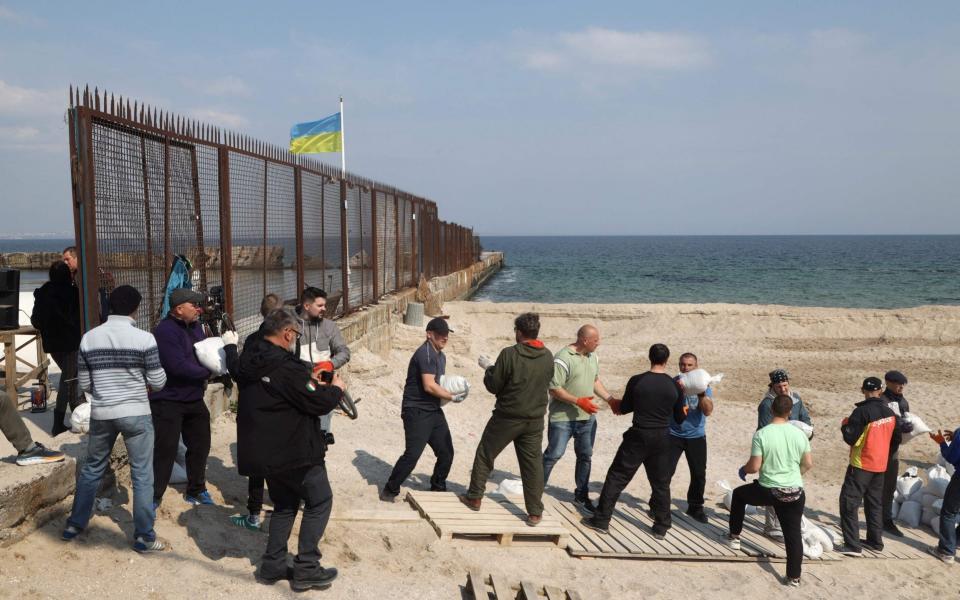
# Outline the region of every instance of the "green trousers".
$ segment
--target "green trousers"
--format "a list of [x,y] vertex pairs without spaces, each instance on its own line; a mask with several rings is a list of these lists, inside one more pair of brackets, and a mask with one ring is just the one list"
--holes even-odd
[[29,448],[33,445],[32,437],[19,414],[16,399],[11,399],[4,392],[0,392],[0,430],[9,442],[13,445],[17,452],[21,452]]
[[511,419],[494,415],[488,422],[481,437],[476,453],[467,496],[472,499],[482,498],[488,478],[498,455],[512,442],[516,452],[523,486],[525,505],[528,515],[542,515],[543,510],[542,498],[544,487],[542,448],[544,424],[542,419]]

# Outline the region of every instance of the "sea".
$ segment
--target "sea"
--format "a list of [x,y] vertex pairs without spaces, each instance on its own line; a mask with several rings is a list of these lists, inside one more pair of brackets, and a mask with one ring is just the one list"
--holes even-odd
[[[899,308],[932,305],[960,305],[960,235],[846,236],[481,236],[482,249],[501,251],[505,253],[505,267],[488,281],[472,299],[479,301],[567,303],[712,303],[767,304],[855,308]],[[73,243],[71,239],[0,239],[0,253],[19,251],[59,251]],[[47,272],[21,272],[21,290],[30,290],[46,281]]]

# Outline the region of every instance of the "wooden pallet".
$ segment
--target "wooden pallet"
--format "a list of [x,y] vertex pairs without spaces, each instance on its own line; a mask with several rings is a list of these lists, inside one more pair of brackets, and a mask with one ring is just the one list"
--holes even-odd
[[[930,534],[901,525],[898,526],[905,536],[900,538],[886,534],[883,537],[884,548],[882,552],[876,552],[864,546],[862,558],[908,560],[925,559],[935,558],[927,552],[927,548],[936,544],[938,540]],[[838,538],[842,536],[840,528],[837,522],[818,523],[824,527],[830,528],[837,533]],[[860,536],[865,535],[866,527],[862,521],[860,525]],[[859,560],[855,558],[841,557],[845,559]]]
[[435,530],[442,540],[460,539],[493,540],[504,546],[547,546],[565,548],[570,535],[557,517],[545,509],[542,522],[536,528],[525,524],[526,513],[521,501],[499,495],[485,496],[480,511],[472,511],[460,502],[455,494],[446,492],[424,492],[410,491],[405,498]]
[[492,575],[485,577],[479,572],[469,572],[467,580],[467,588],[475,600],[537,600],[545,598],[547,600],[582,600],[582,596],[574,590],[564,590],[558,587],[549,585],[539,586],[525,580],[511,586],[505,579]]

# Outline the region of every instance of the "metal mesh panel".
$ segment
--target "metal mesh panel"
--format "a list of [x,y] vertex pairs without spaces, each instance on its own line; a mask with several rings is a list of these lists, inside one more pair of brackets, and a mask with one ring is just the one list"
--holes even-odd
[[201,209],[201,215],[200,224],[202,228],[203,240],[203,254],[205,258],[205,264],[206,290],[222,284],[222,268],[220,242],[219,175],[218,153],[216,147],[198,144],[195,148],[198,170],[198,181]]
[[241,336],[245,336],[257,329],[260,321],[259,309],[261,301],[266,292],[264,248],[265,200],[265,162],[240,153],[230,152],[230,188],[233,285],[234,291],[234,319]]
[[266,218],[267,222],[266,259],[267,292],[277,294],[283,301],[296,298],[299,292],[297,288],[296,237],[296,203],[293,167],[267,162],[267,205]]
[[374,301],[373,288],[375,269],[377,258],[373,251],[374,230],[372,196],[369,190],[360,189],[361,215],[362,281],[362,302],[366,304]]
[[[328,180],[323,186],[323,254],[324,260],[323,285],[321,285],[330,295],[342,293],[343,284],[342,271],[344,264],[342,252],[342,228],[341,194],[340,184]],[[336,314],[342,314],[344,303],[341,299],[337,304]]]
[[394,195],[378,195],[378,198],[382,198],[382,210],[378,210],[378,220],[381,213],[383,214],[383,227],[377,231],[382,231],[380,238],[380,246],[382,250],[383,262],[380,272],[381,284],[381,293],[388,293],[397,287],[396,278],[396,212]]
[[411,286],[413,282],[412,271],[413,247],[412,236],[411,203],[409,199],[403,198],[401,202],[402,211],[401,212],[401,287]]
[[362,248],[361,209],[359,189],[355,187],[347,186],[347,192],[348,210],[347,208],[349,276],[349,303],[351,308],[362,305],[363,284],[363,259]]
[[418,204],[416,210],[417,218],[415,222],[416,232],[416,253],[417,257],[416,262],[416,271],[414,275],[417,280],[419,279],[419,274],[423,272],[424,268],[424,250],[423,219],[421,217],[421,210],[422,204]]
[[323,213],[323,180],[320,175],[303,171],[301,177],[301,190],[303,222],[303,249],[304,281],[305,285],[325,288],[326,282],[324,276]]

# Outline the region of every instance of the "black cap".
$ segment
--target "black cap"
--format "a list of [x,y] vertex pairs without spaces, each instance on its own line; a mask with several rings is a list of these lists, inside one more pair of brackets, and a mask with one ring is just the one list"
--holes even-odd
[[454,331],[449,326],[446,320],[438,317],[439,318],[434,318],[429,321],[426,327],[426,331],[432,331],[442,335],[447,335]]
[[789,381],[789,374],[785,369],[779,368],[774,370],[769,373],[769,377],[772,384]]
[[908,381],[905,375],[899,371],[891,370],[884,375],[884,379],[889,382],[899,384],[907,384]]
[[875,377],[869,377],[864,380],[862,386],[862,390],[867,391],[877,391],[881,390],[883,386],[883,382],[879,378]]
[[133,287],[129,285],[122,285],[117,287],[110,293],[108,301],[111,313],[117,315],[128,316],[137,310],[142,299],[141,294]]
[[201,304],[204,298],[202,295],[189,289],[183,288],[177,288],[170,294],[170,308],[171,310],[184,303]]

